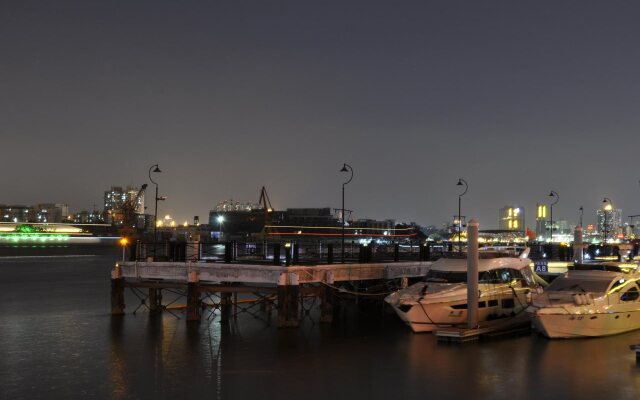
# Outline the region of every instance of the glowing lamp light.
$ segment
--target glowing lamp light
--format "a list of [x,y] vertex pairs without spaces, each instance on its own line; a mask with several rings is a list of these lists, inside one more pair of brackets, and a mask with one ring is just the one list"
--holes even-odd
[[612,209],[612,205],[609,203],[603,208],[607,211],[611,211]]
[[217,217],[217,221],[220,223],[224,222],[224,217],[220,215],[220,216]]
[[127,246],[129,242],[127,238],[125,237],[123,237],[119,240],[119,244],[124,247]]

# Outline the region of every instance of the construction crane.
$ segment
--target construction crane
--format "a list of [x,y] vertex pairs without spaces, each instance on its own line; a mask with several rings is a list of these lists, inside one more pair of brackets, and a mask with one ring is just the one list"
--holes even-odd
[[265,187],[263,186],[261,190],[260,195],[258,202],[262,207],[264,212],[264,221],[265,231],[270,222],[270,214],[273,210],[270,200]]
[[143,184],[137,194],[134,198],[129,198],[122,203],[119,210],[122,216],[122,226],[119,231],[120,235],[124,237],[131,236],[136,230],[136,210],[138,206],[139,202],[145,191],[147,187],[147,184]]

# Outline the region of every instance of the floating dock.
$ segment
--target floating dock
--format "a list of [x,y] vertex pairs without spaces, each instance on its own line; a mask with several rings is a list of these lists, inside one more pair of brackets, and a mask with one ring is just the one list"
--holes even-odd
[[483,322],[482,326],[474,328],[458,327],[446,327],[436,330],[434,333],[438,341],[443,342],[449,342],[460,343],[501,336],[507,336],[527,333],[531,331],[531,323],[525,312],[522,312],[522,317],[514,317],[516,320],[509,318],[501,320],[487,321]]

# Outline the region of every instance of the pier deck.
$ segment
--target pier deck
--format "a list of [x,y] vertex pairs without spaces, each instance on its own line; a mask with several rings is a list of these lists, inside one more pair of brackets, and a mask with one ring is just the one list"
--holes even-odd
[[431,262],[412,262],[349,264],[333,264],[310,266],[279,266],[255,264],[184,262],[119,262],[114,269],[114,272],[119,269],[119,276],[128,280],[161,280],[165,281],[187,283],[190,275],[197,274],[198,282],[250,283],[271,284],[278,285],[282,273],[297,274],[299,284],[326,282],[328,272],[332,274],[333,282],[346,281],[374,280],[381,279],[388,280],[400,278],[422,277],[426,274]]
[[[307,266],[285,266],[257,264],[190,262],[136,262],[117,263],[111,273],[111,299],[113,315],[124,315],[124,289],[136,290],[139,298],[141,289],[148,289],[148,296],[140,300],[153,313],[163,310],[162,290],[185,290],[187,320],[200,320],[201,310],[208,306],[220,308],[222,320],[229,318],[231,308],[235,309],[238,305],[237,293],[253,294],[261,308],[270,312],[272,306],[277,306],[279,326],[298,326],[299,310],[305,296],[314,296],[320,298],[321,322],[333,321],[333,308],[337,303],[336,292],[345,293],[345,289],[337,287],[340,283],[353,282],[370,281],[390,281],[400,279],[400,286],[406,286],[409,278],[423,277],[431,265],[429,261],[413,262],[330,264]],[[215,304],[206,301],[215,292],[221,300]],[[360,295],[373,295],[355,290],[348,293],[356,298]],[[381,298],[385,293],[377,293]]]

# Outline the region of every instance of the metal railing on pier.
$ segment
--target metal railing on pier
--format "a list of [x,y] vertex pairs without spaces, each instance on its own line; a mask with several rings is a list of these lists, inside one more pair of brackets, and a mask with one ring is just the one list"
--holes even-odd
[[[132,261],[216,262],[269,263],[276,265],[309,265],[342,263],[342,249],[339,243],[307,242],[241,241],[217,242],[193,242],[168,240],[161,242],[146,242],[138,241],[130,244],[126,250],[125,256],[127,260]],[[441,256],[443,252],[432,249],[428,244],[413,243],[403,244],[396,243],[388,244],[368,244],[346,243],[344,250],[344,263],[364,263],[402,261],[428,261]]]

